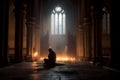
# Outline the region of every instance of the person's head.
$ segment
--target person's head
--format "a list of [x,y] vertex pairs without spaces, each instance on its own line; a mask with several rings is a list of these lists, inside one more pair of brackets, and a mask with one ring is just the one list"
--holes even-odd
[[51,52],[53,51],[52,48],[48,48],[48,51]]

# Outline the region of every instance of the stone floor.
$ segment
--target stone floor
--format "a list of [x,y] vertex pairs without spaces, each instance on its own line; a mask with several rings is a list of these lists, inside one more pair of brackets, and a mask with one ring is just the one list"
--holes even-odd
[[52,68],[44,68],[42,63],[40,62],[23,62],[21,63],[12,65],[7,67],[1,68],[0,69],[0,80],[120,80],[120,71],[115,70],[104,66],[100,67],[102,66],[96,66],[87,62],[71,63],[66,63],[58,65]]

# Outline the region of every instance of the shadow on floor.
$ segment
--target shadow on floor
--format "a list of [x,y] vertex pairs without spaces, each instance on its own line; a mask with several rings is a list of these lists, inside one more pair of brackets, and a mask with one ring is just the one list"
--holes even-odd
[[54,65],[44,65],[43,63],[43,68],[39,68],[35,70],[46,70],[51,69],[57,66],[61,66],[66,65],[61,63],[57,63]]

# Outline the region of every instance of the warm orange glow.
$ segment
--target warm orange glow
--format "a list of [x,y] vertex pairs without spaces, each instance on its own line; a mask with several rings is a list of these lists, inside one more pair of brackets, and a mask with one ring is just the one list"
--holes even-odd
[[39,56],[38,55],[38,52],[36,52],[32,55],[35,57]]
[[57,61],[75,61],[75,58],[71,57],[57,57]]
[[[64,61],[62,62],[68,61],[72,61],[70,62],[77,60],[73,57],[58,57],[57,56],[56,61]],[[41,57],[40,60],[41,61],[43,61],[45,57]]]
[[[43,61],[45,59],[45,57],[40,57],[40,61]],[[46,59],[47,59],[47,58]]]

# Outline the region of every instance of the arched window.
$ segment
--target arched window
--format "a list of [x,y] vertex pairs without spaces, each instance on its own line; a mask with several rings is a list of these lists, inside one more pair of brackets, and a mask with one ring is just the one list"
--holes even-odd
[[64,11],[60,6],[56,6],[58,7],[55,7],[55,9],[53,9],[51,16],[51,34],[54,35],[65,35],[66,31],[66,16]]
[[104,11],[102,23],[102,30],[104,34],[110,34],[110,16],[109,11],[108,13],[105,7],[104,6],[103,11]]

